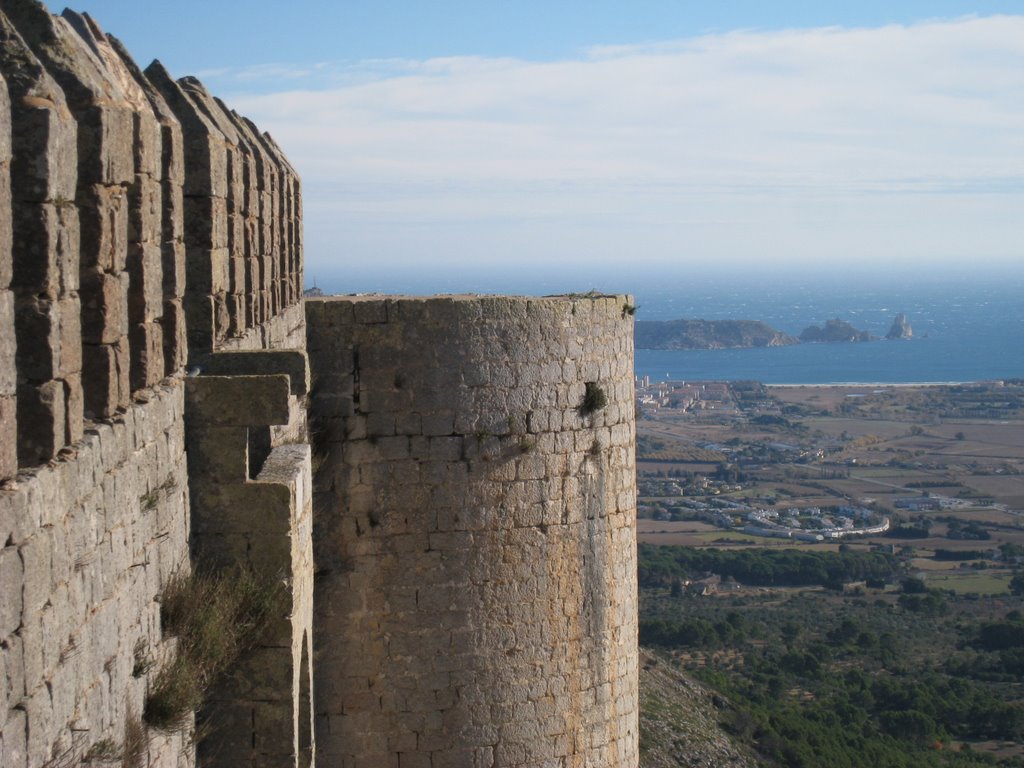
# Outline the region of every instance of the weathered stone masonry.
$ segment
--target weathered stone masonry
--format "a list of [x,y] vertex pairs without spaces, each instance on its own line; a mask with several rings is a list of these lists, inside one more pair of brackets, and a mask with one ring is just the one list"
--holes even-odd
[[174,574],[244,565],[284,583],[290,604],[251,653],[205,692],[201,738],[149,729],[137,758],[144,768],[310,768],[403,768],[573,766],[632,768],[638,763],[632,323],[628,296],[349,298],[302,302],[301,183],[276,142],[188,77],[175,81],[158,61],[143,70],[85,14],[50,15],[37,0],[0,0],[0,767],[69,768],[122,749],[138,725],[156,676],[175,657],[176,643],[161,627],[160,596]]
[[[534,299],[491,297],[308,299],[307,326],[315,389],[311,405],[315,448],[324,457],[317,476],[315,554],[319,574],[316,613],[316,701],[319,760],[330,766],[634,766],[637,752],[637,701],[634,423],[631,300],[621,296]],[[585,407],[588,388],[607,399]]]
[[[313,750],[309,705],[312,593],[310,468],[303,406],[308,383],[302,306],[298,179],[270,138],[208,96],[197,80],[173,81],[157,63],[146,74],[89,17],[72,13],[52,17],[36,0],[0,0],[0,483],[0,624],[0,766],[77,766],[85,757],[120,747],[142,714],[147,691],[176,646],[160,627],[159,597],[172,575],[193,566],[249,565],[287,581],[292,607],[232,676],[208,692],[205,717],[219,716],[217,737],[203,741],[203,765],[295,765]],[[140,764],[186,768],[196,761],[189,734],[149,732]],[[204,375],[186,379],[187,367],[198,367]],[[231,130],[242,125],[244,142]]]

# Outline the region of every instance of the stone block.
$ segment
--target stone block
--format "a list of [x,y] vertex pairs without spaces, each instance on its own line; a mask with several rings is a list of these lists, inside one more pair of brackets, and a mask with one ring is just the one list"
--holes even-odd
[[39,382],[55,378],[59,375],[61,364],[61,303],[31,296],[16,302],[14,308],[16,335],[22,342],[16,349],[17,368],[21,378],[28,381]]
[[225,248],[213,249],[195,246],[187,246],[185,267],[186,273],[186,280],[189,292],[214,294],[226,292],[229,284],[229,251]]
[[219,309],[218,297],[198,292],[188,292],[183,299],[183,307],[185,315],[188,347],[191,355],[198,355],[209,352],[213,349]]
[[0,763],[7,768],[26,768],[28,764],[28,744],[27,717],[24,709],[13,709],[5,713],[6,721],[3,726],[2,732],[3,738],[0,747]]
[[72,444],[82,439],[84,431],[84,393],[82,387],[81,374],[76,372],[65,375],[63,382],[65,397],[65,444]]
[[163,256],[160,246],[152,243],[143,243],[129,245],[127,269],[130,281],[128,295],[128,317],[131,323],[149,323],[158,319],[162,313],[164,296],[163,273]]
[[260,325],[263,321],[263,316],[260,311],[260,305],[259,296],[255,294],[249,294],[244,298],[245,306],[245,321],[247,327],[252,328]]
[[[81,111],[75,111],[79,116],[79,177],[82,184],[129,185],[134,177],[134,112],[128,104],[121,102],[97,107],[92,105]],[[74,101],[69,99],[73,109]]]
[[193,76],[186,76],[177,81],[182,90],[191,101],[195,105],[205,114],[211,123],[220,132],[233,155],[232,159],[235,165],[229,177],[232,184],[240,184],[242,178],[237,148],[241,140],[233,122],[220,102],[209,93],[201,81]]
[[9,395],[0,395],[0,481],[14,477],[18,470],[17,443],[17,400],[15,394]]
[[[134,106],[133,123],[134,141],[133,141],[135,173],[144,175],[155,181],[161,180],[163,159],[162,130],[164,121],[156,114],[147,95],[135,79],[136,67],[132,67],[134,72],[125,67],[119,56],[113,55],[107,59],[108,65],[114,61],[121,71],[117,73]],[[109,40],[104,36],[101,44],[109,45]]]
[[168,240],[161,245],[163,292],[166,299],[181,298],[185,291],[186,269],[186,252],[184,244],[180,241]]
[[160,322],[163,329],[163,343],[165,370],[165,375],[170,375],[182,369],[186,365],[188,353],[184,310],[180,299],[174,299],[165,302],[162,316]]
[[92,269],[82,274],[80,294],[82,305],[82,340],[84,344],[99,345],[113,344],[126,335],[128,330],[128,297],[129,277],[126,273],[114,274],[96,269]]
[[79,289],[79,241],[80,233],[78,209],[71,201],[63,201],[58,203],[15,204],[12,211],[12,286],[51,299],[56,299]]
[[17,376],[15,368],[16,354],[15,307],[14,294],[8,290],[0,289],[0,396],[15,394]]
[[66,426],[66,401],[63,383],[59,381],[48,381],[38,385],[26,383],[19,386],[17,396],[18,448],[18,462],[20,466],[33,466],[53,458],[65,444]]
[[56,302],[57,316],[59,323],[59,352],[57,360],[57,378],[64,378],[82,372],[82,343],[80,298],[73,296],[68,296]]
[[83,344],[83,373],[84,407],[86,416],[90,418],[110,418],[121,407],[126,406],[130,400],[130,356],[126,338],[114,344]]
[[[293,751],[294,737],[294,726],[291,696],[284,701],[268,702],[258,701],[253,704],[253,725],[255,750],[264,758],[269,756],[290,757],[282,764],[290,767],[294,765]],[[285,696],[291,692],[287,690],[278,692],[278,696]]]
[[[241,213],[234,211],[230,211],[228,219],[228,245],[232,258],[244,258],[246,249],[245,226],[245,220]],[[229,197],[228,202],[230,208],[236,201]]]
[[165,361],[163,346],[163,328],[158,321],[134,325],[129,334],[129,346],[131,351],[130,372],[130,385],[133,390],[142,389],[155,385],[164,377]]
[[11,127],[10,100],[7,88],[6,80],[0,74],[0,164],[4,164],[10,161],[12,152],[11,147]]
[[293,395],[300,396],[308,393],[310,376],[308,357],[302,350],[254,350],[252,351],[221,351],[208,356],[203,362],[204,373],[215,376],[268,375],[283,373],[288,375],[290,383],[290,390]]
[[195,197],[187,196],[184,200],[184,239],[187,246],[208,249],[227,249],[229,245],[228,227],[229,223],[226,198],[206,196]]
[[51,596],[51,543],[47,528],[40,528],[19,550],[20,560],[22,564],[23,608],[25,614],[34,614],[42,610]]
[[287,424],[289,419],[289,407],[290,381],[286,374],[272,375],[236,376],[202,376],[190,378],[186,381],[186,405],[188,417],[208,426],[265,426]]
[[[212,484],[194,488],[192,500],[193,520],[193,535],[241,533],[254,538],[263,537],[262,544],[275,552],[289,554],[291,545],[288,535],[294,510],[294,493],[288,486],[276,483],[249,482],[237,485],[223,484]],[[256,550],[256,544],[250,543],[249,551]]]
[[362,324],[379,324],[388,322],[388,300],[372,299],[374,300],[367,300],[357,301],[352,304],[356,322]]
[[161,127],[162,153],[162,177],[165,182],[181,188],[185,180],[185,165],[182,130],[180,124],[175,119],[174,123],[165,122]]
[[128,242],[133,243],[159,243],[163,237],[162,228],[162,186],[159,178],[141,173],[136,174],[133,184],[128,188]]
[[230,426],[214,427],[199,423],[188,430],[187,449],[190,470],[190,479],[193,483],[204,484],[245,483],[249,478],[248,455],[248,428],[244,426]]
[[5,72],[17,71],[22,75],[18,79],[8,78],[11,100],[11,182],[15,199],[20,202],[67,201],[74,199],[77,185],[77,125],[66,105],[63,93],[21,39],[7,18],[3,16],[0,21],[0,66]]
[[8,288],[13,275],[11,250],[12,244],[12,227],[11,214],[12,202],[10,180],[11,147],[10,142],[10,107],[5,80],[0,76],[0,290]]
[[243,294],[247,291],[246,258],[237,256],[231,256],[229,262],[229,284],[232,292],[238,294]]
[[246,327],[245,320],[245,300],[244,296],[238,294],[230,293],[225,298],[229,319],[227,331],[227,336],[233,338],[243,336]]
[[[23,610],[23,599],[24,571],[21,556],[17,548],[11,546],[0,549],[0,581],[4,586],[4,598],[0,603],[0,638],[6,638],[17,630],[21,623]],[[7,685],[5,680],[2,685]]]
[[81,234],[79,257],[82,269],[94,268],[101,271],[120,272],[125,269],[127,254],[129,209],[127,187],[115,185],[92,184],[81,188],[76,201],[78,205]]

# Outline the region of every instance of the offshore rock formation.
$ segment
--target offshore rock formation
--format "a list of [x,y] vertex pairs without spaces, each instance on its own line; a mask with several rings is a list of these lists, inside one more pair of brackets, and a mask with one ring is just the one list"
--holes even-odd
[[716,349],[785,346],[797,344],[799,340],[760,321],[738,320],[691,320],[682,319],[670,321],[636,321],[635,348],[646,349]]
[[892,340],[909,339],[913,337],[913,331],[911,326],[904,313],[898,313],[890,329],[886,335],[886,339]]
[[802,331],[799,338],[803,342],[863,342],[877,340],[869,332],[858,330],[848,322],[836,318],[827,320],[824,326],[810,326]]
[[[37,0],[0,0],[0,764],[5,768],[48,768],[116,760],[149,768],[310,768],[321,748],[321,766],[636,766],[638,759],[634,446],[631,299],[621,296],[302,300],[302,199],[299,178],[273,139],[215,98],[194,78],[174,80],[157,61],[143,71],[90,17],[69,12],[53,17]],[[161,613],[161,600],[176,575],[243,568],[280,582],[286,603],[233,669],[205,689],[199,715],[168,731],[145,725],[148,706],[179,652]]]

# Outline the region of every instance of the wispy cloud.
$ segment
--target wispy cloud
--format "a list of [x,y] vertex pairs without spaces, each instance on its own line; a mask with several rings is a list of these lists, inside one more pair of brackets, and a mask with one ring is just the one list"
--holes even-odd
[[[776,251],[776,258],[809,258],[820,250],[830,222],[841,252],[952,258],[971,241],[995,259],[1019,250],[1024,230],[1018,222],[1024,191],[1024,16],[998,16],[866,29],[829,28],[772,32],[738,31],[676,41],[589,49],[574,60],[543,62],[475,57],[327,64],[312,71],[276,67],[225,76],[217,88],[238,88],[232,103],[270,129],[305,177],[308,239],[311,259],[325,257],[326,242],[373,248],[368,231],[386,222],[393,230],[378,243],[379,255],[393,255],[428,236],[430,251],[455,256],[469,247],[503,255],[510,241],[537,254],[620,253],[625,246],[653,261],[676,258],[681,251],[737,260]],[[283,84],[272,93],[245,95],[243,82],[272,78]],[[532,240],[523,222],[543,222]],[[417,236],[399,237],[402,227],[415,227]]]

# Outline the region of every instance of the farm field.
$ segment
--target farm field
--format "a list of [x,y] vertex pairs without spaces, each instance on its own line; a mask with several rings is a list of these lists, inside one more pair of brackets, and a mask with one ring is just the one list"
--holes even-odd
[[[925,551],[995,549],[1005,543],[1024,544],[1024,386],[1017,382],[948,386],[765,386],[749,382],[730,385],[731,403],[716,402],[716,409],[645,408],[637,426],[641,517],[673,525],[649,526],[642,519],[638,534],[642,542],[730,548],[748,540],[740,530],[749,509],[777,511],[857,507],[871,510],[879,519],[890,519],[893,528],[885,534],[846,539],[850,547],[893,546]],[[725,530],[712,519],[717,512],[732,518],[736,530]],[[776,546],[793,544],[761,538],[757,543]],[[671,490],[659,483],[662,478],[672,480]]]

